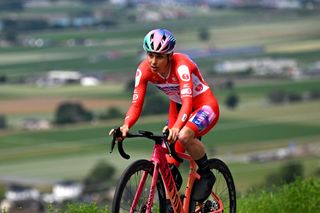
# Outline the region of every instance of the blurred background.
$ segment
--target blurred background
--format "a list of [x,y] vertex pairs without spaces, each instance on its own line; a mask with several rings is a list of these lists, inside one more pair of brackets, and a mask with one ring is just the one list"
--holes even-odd
[[[100,206],[109,205],[113,195],[115,184],[124,168],[135,159],[150,157],[152,145],[147,141],[129,140],[126,145],[131,161],[122,159],[116,151],[110,154],[111,138],[107,135],[111,128],[121,125],[126,111],[131,102],[135,71],[144,54],[142,44],[144,35],[153,28],[167,28],[175,34],[177,41],[176,51],[188,54],[198,65],[207,82],[211,85],[221,107],[221,119],[214,129],[203,139],[210,157],[218,157],[228,164],[234,177],[239,197],[270,186],[279,186],[297,180],[320,177],[320,10],[320,0],[159,0],[155,1],[139,0],[0,0],[0,191],[1,209],[7,208],[7,212],[47,212],[48,204],[62,206],[67,202],[77,202],[96,203]],[[143,114],[133,130],[143,129],[160,132],[166,120],[168,100],[150,85]]]

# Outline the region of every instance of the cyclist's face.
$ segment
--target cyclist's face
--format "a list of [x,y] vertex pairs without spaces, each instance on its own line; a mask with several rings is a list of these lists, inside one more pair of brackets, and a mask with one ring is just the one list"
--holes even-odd
[[160,72],[162,73],[168,71],[169,59],[170,55],[166,54],[162,54],[149,52],[147,54],[147,59],[152,71],[156,72]]

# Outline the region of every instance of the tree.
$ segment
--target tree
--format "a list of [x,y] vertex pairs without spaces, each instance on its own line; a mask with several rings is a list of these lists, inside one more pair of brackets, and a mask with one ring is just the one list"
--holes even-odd
[[133,91],[135,84],[135,79],[130,79],[126,84],[125,89],[126,91],[131,92]]
[[144,106],[143,113],[144,115],[157,114],[167,113],[168,109],[168,102],[161,94],[155,93],[157,94],[149,95],[148,96],[146,99],[145,108]]
[[98,190],[105,189],[112,185],[112,180],[115,173],[115,168],[106,162],[104,161],[99,161],[92,170],[87,176],[84,181],[85,189],[86,192],[94,191]]
[[5,129],[7,127],[6,118],[5,116],[0,114],[0,129]]
[[207,28],[203,28],[199,30],[199,37],[201,41],[206,41],[210,40],[210,34]]
[[89,121],[93,120],[93,114],[85,109],[83,107],[80,103],[67,102],[63,102],[65,103],[60,104],[57,109],[55,115],[55,123],[60,124],[76,123],[78,122]]
[[283,168],[281,168],[278,172],[273,173],[268,176],[266,180],[266,184],[267,186],[271,186],[273,185],[277,186],[294,182],[297,178],[302,178],[303,176],[303,166],[301,163],[295,162],[290,162],[281,167]]
[[0,11],[20,11],[24,9],[23,4],[24,6],[24,2],[19,0],[2,0],[0,4]]
[[233,94],[232,94],[228,96],[225,102],[226,106],[229,108],[234,109],[238,106],[239,102],[239,99],[237,95]]
[[271,91],[273,92],[269,93],[268,98],[270,102],[276,104],[283,103],[287,100],[287,96],[285,92],[283,91]]
[[303,100],[303,98],[301,94],[295,93],[290,93],[286,96],[288,96],[288,101],[291,102],[299,102]]
[[106,111],[107,112],[101,114],[99,117],[101,120],[116,118],[119,118],[123,117],[123,113],[116,107],[112,107],[110,108]]

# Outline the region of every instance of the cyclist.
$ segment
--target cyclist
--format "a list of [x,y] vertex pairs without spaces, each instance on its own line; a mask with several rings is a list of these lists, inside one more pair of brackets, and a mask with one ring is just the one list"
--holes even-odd
[[[210,194],[212,188],[215,181],[215,177],[209,168],[208,161],[204,146],[198,138],[208,132],[216,123],[219,117],[219,108],[218,103],[207,83],[203,79],[197,66],[187,55],[180,53],[174,51],[176,40],[173,34],[169,31],[165,29],[155,29],[147,33],[143,42],[143,47],[146,52],[146,58],[141,62],[136,71],[135,80],[135,87],[133,93],[132,103],[127,112],[123,124],[120,128],[122,132],[122,137],[118,141],[123,140],[129,130],[135,123],[138,119],[141,113],[148,82],[152,83],[169,97],[170,101],[168,120],[168,125],[164,127],[169,129],[168,141],[175,144],[175,150],[182,152],[187,151],[198,165],[198,172],[200,176],[200,180],[195,183],[195,193],[193,199],[198,201],[205,200]],[[179,162],[168,156],[168,163],[179,166]]]

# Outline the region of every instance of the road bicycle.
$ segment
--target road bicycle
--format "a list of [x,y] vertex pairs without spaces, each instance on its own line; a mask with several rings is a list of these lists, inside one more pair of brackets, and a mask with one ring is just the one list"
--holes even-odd
[[[236,191],[232,175],[226,164],[221,160],[214,158],[209,160],[209,164],[211,171],[216,175],[216,181],[213,187],[211,195],[205,201],[199,202],[192,199],[193,187],[196,180],[200,178],[197,172],[197,165],[190,155],[180,152],[176,152],[172,144],[170,146],[167,142],[167,138],[168,134],[156,135],[152,132],[139,130],[138,133],[128,133],[126,138],[134,138],[138,137],[150,139],[154,142],[153,152],[150,160],[143,159],[137,160],[127,167],[120,178],[116,188],[112,204],[112,213],[118,213],[127,212],[134,213],[138,212],[143,213],[150,213],[157,212],[164,213],[168,212],[168,204],[167,200],[170,200],[171,207],[171,211],[177,213],[186,213],[190,212],[203,213],[236,213]],[[189,161],[189,172],[184,193],[179,192],[169,166],[166,160],[166,155],[170,155],[180,162],[184,160]],[[116,138],[122,135],[120,128],[113,129],[113,137],[110,154],[112,152],[116,143]],[[124,151],[123,144],[124,140],[117,143],[120,155],[126,159],[131,157]]]

